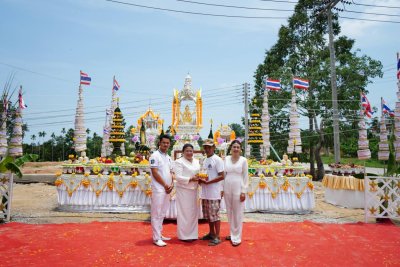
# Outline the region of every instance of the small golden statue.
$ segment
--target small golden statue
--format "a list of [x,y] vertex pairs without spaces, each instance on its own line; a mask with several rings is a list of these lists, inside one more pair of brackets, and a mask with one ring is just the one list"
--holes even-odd
[[186,104],[185,109],[182,115],[182,119],[183,123],[187,124],[191,124],[192,122],[192,115],[191,113],[188,104],[187,106]]

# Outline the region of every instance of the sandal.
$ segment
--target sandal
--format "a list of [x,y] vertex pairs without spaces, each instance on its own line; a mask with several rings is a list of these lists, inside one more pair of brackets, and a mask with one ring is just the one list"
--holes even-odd
[[231,236],[226,236],[225,239],[226,240],[230,241],[231,240]]
[[209,232],[208,234],[207,234],[200,238],[202,240],[213,240],[213,238]]
[[221,240],[218,238],[216,238],[212,240],[208,243],[208,246],[215,246],[221,243]]

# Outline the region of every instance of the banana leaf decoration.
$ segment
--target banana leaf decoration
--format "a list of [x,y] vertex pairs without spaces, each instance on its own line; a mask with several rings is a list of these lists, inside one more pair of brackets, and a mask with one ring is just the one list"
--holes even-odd
[[4,157],[0,162],[0,173],[10,172],[15,174],[20,178],[22,177],[22,173],[20,168],[23,164],[27,162],[36,161],[38,157],[38,155],[34,154],[27,154],[23,156],[16,159],[10,156]]

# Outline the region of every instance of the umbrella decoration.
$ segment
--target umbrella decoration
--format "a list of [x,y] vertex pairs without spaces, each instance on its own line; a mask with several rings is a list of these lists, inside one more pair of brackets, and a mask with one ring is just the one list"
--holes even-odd
[[365,116],[371,117],[372,113],[372,110],[369,102],[365,95],[361,92],[361,108],[359,126],[359,135],[358,146],[359,150],[357,151],[358,159],[363,160],[370,159],[371,157],[371,153],[369,147],[369,143],[367,135],[366,123],[364,117]]
[[12,136],[10,140],[9,149],[9,154],[11,157],[15,157],[22,156],[23,154],[22,141],[23,137],[22,126],[23,123],[22,118],[22,110],[26,108],[26,106],[22,98],[22,87],[20,87],[18,99],[18,108],[17,108],[15,117],[14,126],[12,132]]
[[1,122],[0,129],[0,157],[4,157],[6,155],[8,147],[7,142],[7,132],[6,128],[7,124],[7,109],[8,103],[7,96],[5,93],[3,96],[3,108],[0,117]]
[[394,145],[396,153],[395,157],[396,161],[400,161],[400,61],[399,54],[397,54],[397,84],[398,88],[397,95],[398,100],[396,103],[395,110],[395,114],[394,118],[395,124],[394,134],[396,139],[394,143]]
[[261,153],[263,158],[267,158],[270,154],[270,136],[269,125],[270,119],[268,107],[268,92],[267,88],[264,92],[263,106],[262,113],[261,121],[262,131],[261,129],[262,134],[263,142]]
[[287,151],[288,154],[293,154],[293,152],[300,153],[302,152],[302,144],[300,136],[299,119],[299,114],[297,110],[296,98],[296,94],[294,88],[292,91],[292,96],[290,112],[290,124],[289,137]]
[[[378,155],[378,159],[381,160],[388,160],[389,158],[389,150],[388,135],[386,127],[385,118],[383,110],[382,111],[382,112],[380,124],[380,138]],[[383,108],[383,99],[381,98],[382,105],[381,105]]]
[[74,141],[74,147],[76,152],[78,153],[80,152],[84,154],[86,149],[87,149],[86,142],[87,137],[86,136],[86,129],[84,123],[84,110],[83,97],[82,92],[83,94],[82,86],[79,86],[79,94],[77,103],[75,120]]

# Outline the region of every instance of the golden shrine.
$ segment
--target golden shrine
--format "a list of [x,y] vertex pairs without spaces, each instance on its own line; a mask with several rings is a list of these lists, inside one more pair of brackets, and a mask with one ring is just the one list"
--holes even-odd
[[140,117],[137,122],[137,127],[136,131],[139,132],[142,126],[142,124],[144,125],[146,138],[145,137],[146,142],[146,146],[148,146],[151,150],[155,150],[157,147],[156,141],[157,143],[156,137],[161,133],[163,125],[164,120],[160,118],[160,114],[155,113],[151,108],[150,106],[147,111],[143,114]]
[[172,117],[171,130],[175,135],[177,141],[174,146],[173,150],[180,150],[184,143],[190,143],[194,146],[195,150],[199,150],[200,148],[197,142],[199,132],[202,128],[202,103],[201,88],[195,92],[192,88],[192,77],[188,74],[185,79],[184,86],[181,92],[174,88],[172,107]]
[[225,157],[228,149],[228,147],[231,142],[232,141],[236,139],[236,135],[235,133],[229,125],[223,125],[221,124],[214,134],[213,138],[217,148],[220,152],[220,156]]

